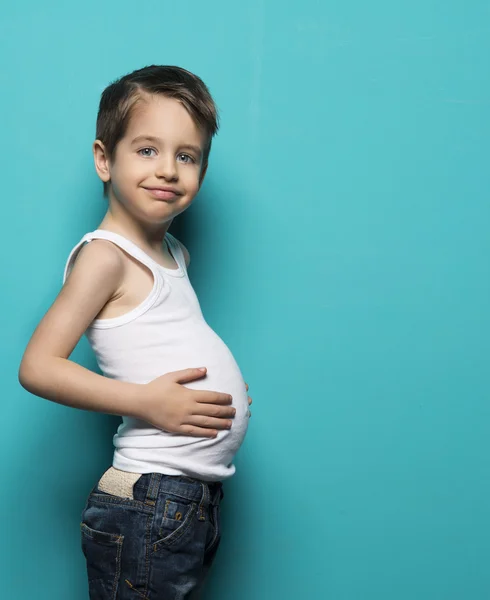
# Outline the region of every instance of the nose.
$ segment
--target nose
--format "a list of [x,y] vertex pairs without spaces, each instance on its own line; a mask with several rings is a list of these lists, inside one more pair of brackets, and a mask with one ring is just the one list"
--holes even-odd
[[167,155],[162,155],[161,159],[158,162],[156,168],[156,177],[163,178],[169,181],[178,179],[178,176],[175,159],[173,156]]

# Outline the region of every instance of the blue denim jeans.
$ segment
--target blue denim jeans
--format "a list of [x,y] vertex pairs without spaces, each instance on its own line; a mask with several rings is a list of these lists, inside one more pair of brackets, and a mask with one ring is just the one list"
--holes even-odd
[[194,600],[200,597],[204,581],[218,549],[221,537],[220,516],[220,503],[224,495],[221,482],[209,483],[181,476],[170,476],[157,473],[142,474],[134,484],[131,499],[100,491],[97,483],[91,490],[81,517],[81,533],[82,549],[86,559],[90,600]]

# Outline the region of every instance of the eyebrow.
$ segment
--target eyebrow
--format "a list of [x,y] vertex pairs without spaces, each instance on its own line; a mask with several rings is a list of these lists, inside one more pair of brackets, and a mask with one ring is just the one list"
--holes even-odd
[[[140,135],[133,139],[131,143],[134,144],[138,142],[144,141],[148,141],[156,143],[160,143],[163,141],[159,138],[154,136],[146,135]],[[202,154],[202,150],[197,146],[190,144],[184,144],[180,148],[190,150],[197,154],[200,158]]]

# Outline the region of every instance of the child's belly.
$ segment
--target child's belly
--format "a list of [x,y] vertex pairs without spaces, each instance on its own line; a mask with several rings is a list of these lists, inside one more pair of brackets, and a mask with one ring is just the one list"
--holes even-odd
[[[155,349],[151,360],[165,367],[147,375],[146,382],[150,381],[166,373],[194,367],[207,367],[206,376],[181,385],[191,389],[230,393],[236,413],[230,430],[219,430],[216,438],[193,437],[165,432],[141,420],[125,417],[114,437],[114,466],[122,470],[137,472],[161,472],[169,474],[182,474],[211,481],[222,480],[232,476],[235,470],[232,462],[244,439],[248,427],[249,415],[248,394],[242,374],[228,347],[210,327],[203,323],[200,334],[191,340],[182,339],[181,333],[173,339],[169,335],[161,348]],[[137,369],[141,375],[141,363]]]

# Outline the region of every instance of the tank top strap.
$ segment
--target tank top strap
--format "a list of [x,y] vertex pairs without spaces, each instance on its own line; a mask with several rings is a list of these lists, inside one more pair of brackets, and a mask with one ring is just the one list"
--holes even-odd
[[63,278],[64,283],[83,245],[95,239],[102,239],[110,241],[118,246],[131,256],[149,268],[155,279],[160,279],[159,273],[150,257],[135,244],[123,236],[114,232],[99,229],[85,234],[82,238],[71,251],[66,262]]
[[167,231],[165,238],[167,241],[173,256],[181,270],[185,273],[187,273],[187,270],[185,258],[182,247],[178,239],[168,232]]

